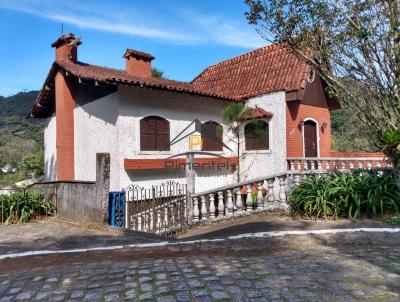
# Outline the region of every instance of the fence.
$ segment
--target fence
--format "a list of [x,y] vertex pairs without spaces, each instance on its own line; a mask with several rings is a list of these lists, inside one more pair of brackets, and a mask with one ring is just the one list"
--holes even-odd
[[187,188],[186,184],[182,184],[172,181],[146,189],[135,185],[129,186],[125,192],[125,226],[130,229],[138,231],[148,232],[166,236],[175,236],[185,230],[188,224],[187,205]]

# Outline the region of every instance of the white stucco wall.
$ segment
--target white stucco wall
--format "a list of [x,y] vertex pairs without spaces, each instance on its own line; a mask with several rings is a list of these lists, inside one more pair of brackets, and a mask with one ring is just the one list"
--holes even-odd
[[44,172],[45,176],[44,177],[45,181],[56,181],[56,116],[46,118],[44,126]]
[[[160,116],[170,121],[170,136],[171,140],[175,137],[196,118],[203,122],[211,120],[220,123],[224,127],[224,132],[229,131],[223,123],[221,113],[227,102],[188,95],[171,93],[140,88],[120,87],[118,92],[119,96],[119,117],[117,125],[120,139],[119,149],[122,162],[124,158],[132,159],[159,158],[165,158],[172,155],[187,152],[189,148],[189,139],[187,138],[171,146],[171,150],[167,152],[140,152],[140,120],[144,117],[154,115]],[[146,187],[163,183],[168,180],[174,180],[182,183],[186,181],[183,169],[138,170],[134,171],[125,171],[122,163],[120,183],[121,188],[126,187],[133,183]],[[228,184],[234,182],[234,176],[230,170],[212,171],[207,169],[197,172],[196,183],[196,191],[206,190],[210,188]],[[234,145],[224,136],[224,143],[234,150]],[[227,150],[219,154],[228,157],[234,155],[231,151]]]
[[[189,143],[187,138],[171,146],[171,150],[167,152],[140,152],[140,120],[144,117],[154,115],[160,116],[170,121],[170,139],[174,138],[196,118],[203,122],[211,120],[223,124],[224,136],[224,143],[231,148],[233,152],[226,148],[219,154],[226,157],[236,156],[236,144],[229,139],[233,134],[228,130],[229,126],[224,124],[221,115],[222,110],[228,103],[224,101],[167,92],[136,87],[130,87],[120,86],[117,92],[74,109],[75,137],[75,174],[77,180],[95,180],[95,169],[96,153],[107,152],[111,154],[111,190],[120,190],[134,184],[147,188],[153,185],[157,185],[169,180],[174,180],[182,183],[186,182],[184,169],[135,170],[125,171],[124,166],[124,159],[145,159],[164,158],[177,154],[187,152]],[[271,173],[285,171],[286,141],[285,97],[284,93],[274,93],[253,98],[248,101],[249,106],[258,106],[273,113],[270,123],[270,151],[247,152],[241,164],[242,180],[249,179]],[[236,182],[236,174],[230,169],[225,169],[218,171],[205,170],[197,171],[196,184],[196,193],[232,183]],[[244,141],[242,147],[244,152]]]
[[[273,113],[273,117],[265,120],[269,123],[269,150],[246,151],[244,142],[241,146],[241,151],[244,157],[241,168],[242,172],[241,180],[244,181],[244,180],[263,176],[263,175],[275,173],[286,173],[286,100],[284,92],[276,92],[278,93],[266,94],[252,98],[247,101],[247,105],[253,108],[256,106]],[[242,135],[244,135],[244,128],[245,124],[243,124],[241,128]],[[244,136],[242,140],[244,141]]]
[[110,153],[111,161],[110,165],[111,181],[111,190],[119,190],[119,165],[120,163],[118,147],[119,142],[118,135],[118,131],[116,124],[118,117],[118,99],[117,92],[97,100],[75,108],[74,111],[74,130],[75,174],[75,180],[96,181],[96,153]]

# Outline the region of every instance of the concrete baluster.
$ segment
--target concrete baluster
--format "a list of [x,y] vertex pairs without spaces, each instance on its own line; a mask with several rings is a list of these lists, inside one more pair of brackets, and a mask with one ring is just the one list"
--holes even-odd
[[311,165],[310,163],[311,169],[311,171],[315,170],[315,161],[313,160],[311,160]]
[[295,186],[299,186],[300,184],[301,178],[300,180],[300,176],[301,175],[298,174],[294,175],[294,182]]
[[371,160],[367,160],[367,169],[370,170],[371,170],[372,166]]
[[249,183],[247,186],[246,207],[246,211],[248,212],[250,212],[254,209],[252,209],[253,204],[252,195],[252,187]]
[[232,192],[231,190],[227,190],[227,216],[232,216],[233,214],[234,204],[233,206]]
[[261,209],[264,208],[263,199],[263,182],[259,182],[257,185],[257,208]]
[[280,187],[279,192],[279,198],[281,202],[286,202],[286,198],[285,183],[285,177],[283,176],[284,177],[279,177],[279,183]]
[[218,192],[218,216],[224,216],[225,209],[224,202],[224,196],[222,191]]
[[201,195],[201,209],[200,211],[201,215],[201,219],[202,221],[206,221],[207,219],[207,214],[206,201],[206,197],[203,195]]
[[360,160],[358,162],[358,169],[363,169],[363,162],[364,161]]
[[193,199],[193,221],[195,222],[199,221],[199,210],[198,199],[199,198],[195,197]]
[[215,200],[213,192],[212,194],[209,194],[209,198],[210,204],[209,209],[210,215],[210,219],[215,218],[216,214],[215,213],[216,210],[215,205]]
[[294,161],[292,160],[289,161],[290,165],[290,170],[293,171],[294,171]]
[[322,161],[320,160],[317,161],[318,170],[322,170]]
[[267,180],[268,186],[268,202],[272,203],[273,202],[275,201],[274,187],[274,183],[275,179],[273,178],[274,179],[269,179]]
[[304,165],[303,163],[304,167],[304,170],[308,170],[308,164],[307,160],[304,160]]
[[350,169],[354,169],[354,164],[353,160],[350,160],[349,163],[349,167]]
[[241,190],[240,186],[237,190],[236,195],[236,208],[238,213],[242,213],[243,209],[243,205],[241,195]]

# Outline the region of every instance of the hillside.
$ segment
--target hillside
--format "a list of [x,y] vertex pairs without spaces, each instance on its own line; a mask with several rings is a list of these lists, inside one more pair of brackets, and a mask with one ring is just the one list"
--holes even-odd
[[0,167],[18,168],[18,172],[11,175],[0,175],[0,187],[26,178],[34,173],[38,175],[42,173],[43,168],[39,168],[43,165],[43,120],[27,119],[26,117],[32,105],[36,98],[38,91],[31,91],[27,92],[21,92],[15,95],[8,97],[0,97]]

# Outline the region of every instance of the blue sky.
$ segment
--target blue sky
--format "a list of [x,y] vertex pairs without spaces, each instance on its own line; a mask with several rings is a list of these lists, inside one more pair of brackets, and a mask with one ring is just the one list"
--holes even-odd
[[220,61],[267,44],[246,21],[244,14],[246,7],[241,0],[155,0],[149,1],[139,0],[103,1],[49,0],[0,0],[0,95],[6,96],[24,90],[40,89],[54,58],[54,50],[49,46],[61,33],[61,25],[63,22],[65,34],[71,32],[82,37],[83,42],[78,51],[78,59],[83,62],[124,69],[124,61],[122,56],[126,47],[148,52],[155,56],[153,66],[165,71],[166,76],[177,80],[190,81],[205,68]]

